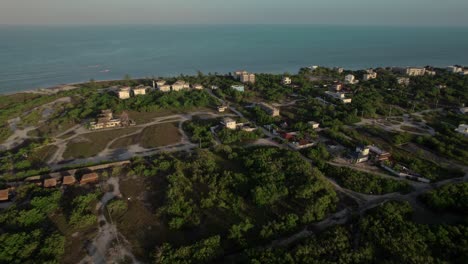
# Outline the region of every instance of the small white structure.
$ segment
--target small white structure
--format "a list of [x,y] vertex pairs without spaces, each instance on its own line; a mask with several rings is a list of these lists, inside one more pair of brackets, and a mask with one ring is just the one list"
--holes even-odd
[[118,91],[119,100],[120,99],[127,99],[131,97],[131,93],[132,91],[130,87],[124,87],[122,88]]
[[192,87],[193,89],[198,90],[203,90],[204,87],[200,84],[194,84]]
[[468,113],[468,107],[461,107],[460,109],[459,107],[459,111],[461,114],[465,114]]
[[215,85],[212,85],[211,88],[212,90],[216,90],[220,88],[219,87]]
[[435,76],[436,75],[436,71],[435,71],[431,69],[426,69],[425,74],[426,75],[431,76]]
[[225,117],[221,123],[225,128],[233,130],[237,129],[237,123],[234,119],[227,117],[226,118]]
[[352,99],[350,98],[346,98],[346,97],[345,93],[335,92],[326,91],[325,94],[328,95],[328,96],[341,101],[343,103],[347,104],[352,102]]
[[134,94],[135,96],[138,95],[145,95],[147,91],[147,90],[149,87],[144,86],[140,85],[142,86],[138,86],[133,89]]
[[371,70],[368,70],[366,74],[364,74],[363,79],[365,81],[370,81],[368,80],[376,79],[377,77],[377,73]]
[[347,75],[345,77],[345,83],[350,84],[354,84],[358,82],[359,81],[355,80],[355,76],[351,74]]
[[231,88],[240,92],[244,92],[245,90],[245,86],[243,85],[232,85]]
[[218,106],[217,110],[218,108],[218,112],[225,112],[226,111],[228,107],[224,105],[222,106]]
[[282,79],[282,84],[285,85],[290,85],[292,82],[291,78],[287,76],[284,76]]
[[309,121],[308,124],[314,129],[318,129],[320,125],[320,123],[313,121]]
[[397,79],[397,83],[400,85],[404,86],[408,86],[410,83],[410,79],[407,77],[398,77]]
[[458,128],[454,130],[457,132],[462,134],[466,136],[468,136],[468,125],[464,124],[460,124]]
[[185,89],[189,89],[190,87],[189,83],[186,82],[182,80],[180,80],[176,81],[173,85],[172,83],[172,90],[175,91],[180,91]]
[[338,67],[337,67],[333,68],[333,69],[340,74],[343,73],[344,69],[345,68]]

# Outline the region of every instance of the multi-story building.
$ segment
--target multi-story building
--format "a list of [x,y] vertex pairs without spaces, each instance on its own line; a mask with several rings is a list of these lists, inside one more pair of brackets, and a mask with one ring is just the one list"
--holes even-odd
[[244,83],[255,83],[256,79],[255,74],[250,73],[246,71],[236,71],[235,74],[235,78],[241,82]]
[[122,122],[121,119],[114,118],[113,114],[111,110],[102,110],[100,115],[98,116],[97,121],[91,122],[90,123],[90,130],[97,130],[101,129],[114,127],[118,127],[122,126]]
[[421,76],[425,75],[426,71],[426,69],[425,68],[409,67],[405,69],[405,74],[409,76]]
[[347,75],[345,77],[345,83],[350,84],[354,84],[358,82],[355,80],[355,76],[351,74]]
[[280,115],[280,110],[277,108],[268,104],[261,102],[263,103],[259,103],[260,108],[262,108],[265,112],[269,114],[270,116],[275,117]]

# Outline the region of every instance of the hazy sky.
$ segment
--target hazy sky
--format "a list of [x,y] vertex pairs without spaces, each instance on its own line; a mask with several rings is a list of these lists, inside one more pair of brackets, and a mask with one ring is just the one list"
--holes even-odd
[[232,0],[228,1],[222,0],[0,0],[0,24],[191,24],[301,24],[328,24],[401,25],[449,25],[468,26],[468,0]]

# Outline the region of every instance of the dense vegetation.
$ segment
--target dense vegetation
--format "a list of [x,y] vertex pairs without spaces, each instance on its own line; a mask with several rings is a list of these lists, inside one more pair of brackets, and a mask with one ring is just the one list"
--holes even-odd
[[448,184],[433,190],[421,196],[423,202],[432,208],[438,211],[446,211],[460,213],[466,216],[466,212],[468,212],[468,183],[465,182],[463,183]]
[[[230,252],[268,241],[285,233],[293,231],[306,224],[318,221],[334,210],[338,199],[336,194],[317,169],[301,159],[298,153],[274,148],[258,148],[236,149],[220,145],[215,153],[205,150],[199,150],[192,154],[185,154],[181,156],[163,155],[147,160],[137,160],[132,167],[132,173],[155,179],[166,174],[167,187],[163,201],[157,214],[168,230],[160,232],[170,232],[175,238],[180,231],[191,236],[185,239],[183,244],[171,240],[162,245],[156,245],[159,258],[168,261],[181,260],[188,261],[192,251],[203,247],[207,255],[200,255],[199,261],[207,261],[222,252]],[[158,188],[164,186],[159,183]]]
[[90,204],[95,204],[98,193],[83,194],[75,193],[71,190],[64,195],[58,190],[49,190],[40,188],[33,185],[25,185],[18,188],[16,201],[15,205],[0,213],[0,224],[2,227],[0,230],[0,263],[59,263],[66,252],[66,237],[77,231],[87,232],[96,228],[97,220],[93,208]]
[[325,167],[324,172],[325,175],[332,178],[336,180],[339,185],[345,188],[361,193],[378,195],[383,194],[395,192],[406,193],[412,190],[412,188],[406,181],[402,181],[386,178],[368,173],[355,170],[345,167],[336,167],[329,165]]
[[272,248],[247,251],[237,262],[244,263],[353,263],[464,263],[468,256],[468,226],[464,225],[447,226],[443,225],[429,226],[415,223],[411,221],[412,208],[408,203],[394,202],[388,202],[371,211],[351,225],[331,227],[317,236],[310,237],[289,248]]

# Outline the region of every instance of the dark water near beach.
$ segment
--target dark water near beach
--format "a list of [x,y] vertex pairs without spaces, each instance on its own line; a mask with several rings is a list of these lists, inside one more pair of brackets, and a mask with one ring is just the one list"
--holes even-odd
[[338,66],[354,69],[381,66],[422,66],[426,65],[445,66],[456,64],[468,64],[468,28],[421,28],[333,26],[284,25],[167,26],[84,26],[50,27],[0,26],[0,94],[90,80],[121,79],[126,74],[136,77],[166,76],[183,74],[193,74],[197,71],[226,73],[238,69],[244,69],[255,72],[296,72],[300,67],[313,65]]

